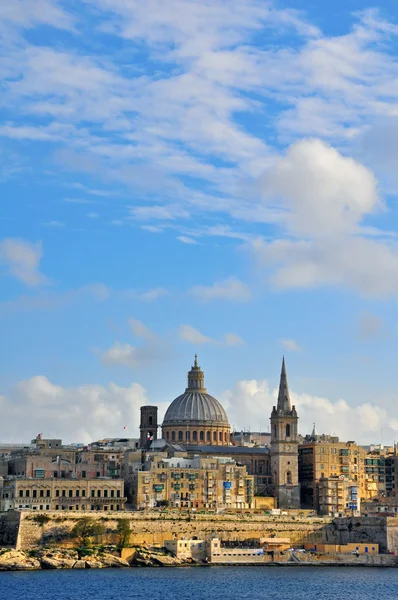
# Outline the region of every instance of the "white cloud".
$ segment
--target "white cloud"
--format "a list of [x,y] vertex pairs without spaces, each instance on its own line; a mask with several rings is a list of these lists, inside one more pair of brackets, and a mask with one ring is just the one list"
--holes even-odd
[[243,338],[234,333],[228,333],[220,340],[204,335],[204,334],[190,325],[185,324],[179,327],[179,336],[181,340],[188,342],[195,345],[208,344],[212,344],[222,346],[239,346],[244,344]]
[[35,244],[22,239],[12,238],[6,238],[0,241],[0,264],[2,263],[11,275],[23,283],[31,287],[37,286],[48,281],[46,277],[39,271],[40,262],[43,255],[43,251],[41,241]]
[[159,288],[154,288],[140,294],[139,297],[142,301],[147,302],[151,302],[156,300],[167,295],[169,293],[167,289],[166,288],[158,287]]
[[133,335],[147,339],[151,339],[154,337],[154,333],[146,326],[139,320],[131,318],[129,320],[129,325],[132,331]]
[[295,341],[291,339],[281,339],[280,342],[281,344],[286,350],[291,351],[299,351],[301,350],[301,346]]
[[145,366],[155,361],[164,359],[170,357],[171,353],[167,343],[163,338],[157,335],[139,320],[131,318],[128,320],[132,335],[141,340],[135,347],[130,344],[117,341],[107,350],[102,352],[95,349],[94,353],[98,355],[102,363],[109,366],[123,366],[133,368]]
[[183,243],[188,244],[195,245],[199,243],[194,239],[190,237],[184,236],[178,236],[177,239]]
[[120,436],[139,437],[139,408],[148,402],[145,389],[139,383],[133,383],[127,387],[122,387],[110,382],[107,386],[92,384],[86,384],[76,387],[65,387],[55,384],[44,376],[37,376],[19,383],[8,396],[0,396],[0,408],[2,416],[0,427],[0,439],[4,442],[28,442],[40,431],[46,437],[60,437],[66,442],[88,442],[105,437],[116,437]]
[[200,331],[189,325],[181,325],[179,329],[179,336],[181,340],[194,344],[198,344],[199,345],[213,342],[213,339],[201,333]]
[[303,288],[313,288],[325,286],[343,287],[354,290],[362,294],[380,297],[398,294],[398,247],[393,243],[385,243],[353,236],[336,236],[307,241],[277,240],[273,242],[258,240],[252,244],[252,249],[258,261],[271,270],[271,281],[277,287],[282,289]]
[[[354,440],[361,444],[379,442],[381,429],[386,443],[392,443],[398,433],[398,421],[395,414],[375,404],[365,403],[354,406],[350,406],[346,400],[342,399],[332,401],[326,398],[308,395],[304,393],[298,394],[291,391],[291,401],[297,408],[299,419],[299,432],[303,435],[309,434],[315,421],[318,433],[326,433],[338,435],[342,441]],[[277,402],[277,389],[271,389],[267,380],[243,380],[238,382],[232,390],[227,390],[220,395],[220,400],[227,412],[231,424],[238,430],[250,427],[252,431],[260,429],[269,431],[269,419],[272,408]]]
[[51,228],[63,228],[65,227],[65,223],[56,220],[52,220],[52,221],[42,223],[43,226]]
[[196,286],[191,289],[190,293],[202,302],[209,302],[215,300],[223,300],[245,302],[249,300],[251,295],[248,286],[235,277],[230,277],[229,279],[219,282],[217,282],[210,286]]
[[277,201],[285,211],[283,221],[290,231],[296,234],[316,237],[353,231],[359,222],[364,216],[373,212],[379,207],[376,179],[369,169],[351,158],[343,156],[336,150],[320,140],[301,140],[288,149],[285,156],[277,159],[261,179],[261,190],[266,201]]
[[189,218],[189,212],[177,205],[160,205],[156,206],[145,206],[131,207],[130,212],[133,217],[138,220],[150,220],[154,219],[163,220],[173,220],[179,218]]
[[73,30],[73,26],[74,22],[73,18],[60,7],[58,2],[50,0],[36,0],[34,4],[29,0],[14,0],[11,2],[0,3],[0,21],[21,27],[29,28],[44,24],[61,29]]

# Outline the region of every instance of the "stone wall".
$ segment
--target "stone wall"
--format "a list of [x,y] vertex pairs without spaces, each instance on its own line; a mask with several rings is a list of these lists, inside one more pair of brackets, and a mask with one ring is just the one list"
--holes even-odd
[[[100,543],[118,543],[117,525],[119,519],[129,519],[131,531],[130,545],[163,545],[165,540],[182,537],[208,539],[214,536],[226,541],[243,541],[248,539],[264,537],[277,537],[290,538],[291,545],[302,545],[306,542],[317,543],[347,544],[351,542],[378,543],[382,552],[392,551],[398,554],[398,519],[376,517],[372,518],[360,517],[332,519],[328,517],[317,517],[313,518],[285,516],[229,515],[193,515],[128,512],[113,513],[96,511],[92,513],[74,511],[68,512],[51,511],[42,513],[48,517],[48,522],[38,522],[38,512],[10,512],[0,514],[0,546],[13,545],[22,550],[44,544],[55,544],[61,547],[69,547],[77,544],[69,535],[76,522],[83,517],[95,518],[105,526],[106,533],[99,539]],[[19,535],[17,536],[19,520],[20,520]]]
[[6,513],[0,513],[0,547],[16,547],[18,544],[18,535],[20,527],[20,520],[21,512],[11,511]]
[[197,515],[189,517],[184,515],[162,515],[158,513],[149,514],[124,512],[111,514],[107,512],[96,511],[95,514],[75,511],[61,514],[58,510],[42,513],[50,517],[47,523],[37,523],[37,513],[27,512],[20,513],[21,521],[18,549],[25,549],[45,543],[55,543],[60,546],[70,546],[74,542],[69,538],[69,533],[78,520],[86,516],[100,520],[106,529],[106,534],[102,537],[101,542],[118,543],[117,524],[119,519],[129,519],[131,530],[130,545],[154,544],[162,546],[165,540],[179,537],[208,539],[213,536],[226,540],[239,541],[254,538],[275,536],[291,538],[291,544],[302,544],[309,539],[323,541],[325,537],[324,529],[331,526],[331,518],[317,518],[313,519],[293,517],[252,516],[240,515]]

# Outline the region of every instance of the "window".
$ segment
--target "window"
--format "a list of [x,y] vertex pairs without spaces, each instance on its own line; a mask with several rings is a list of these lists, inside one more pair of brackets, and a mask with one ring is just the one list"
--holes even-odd
[[44,497],[44,490],[40,490],[39,495],[41,496],[39,497]]
[[69,490],[69,495],[68,493],[69,497],[73,497],[73,491],[71,490]]
[[286,433],[286,437],[290,437],[291,433],[291,429],[290,424],[286,424],[286,429],[285,427]]
[[175,431],[172,431],[172,441],[175,441]]
[[78,488],[76,491],[76,497],[79,497],[80,495],[80,491]]
[[219,441],[222,442],[223,440],[222,432],[219,432]]
[[226,444],[227,440],[227,432],[225,432],[224,435],[224,441]]
[[82,471],[82,478],[86,478],[86,471]]
[[28,490],[26,490],[26,497],[29,497],[30,495],[30,491]]
[[149,426],[152,426],[153,422],[153,417],[151,416],[149,416],[148,421]]
[[50,490],[46,490],[46,497],[50,497]]
[[58,476],[58,471],[54,471],[54,478],[57,478]]
[[86,496],[86,492],[83,488],[82,493],[82,497],[85,497]]
[[286,483],[287,485],[291,485],[292,483],[292,476],[290,471],[289,470],[286,474]]
[[206,441],[209,441],[210,443],[211,439],[211,435],[210,431],[207,431],[206,434]]
[[217,440],[217,432],[215,431],[213,431],[213,442],[216,442]]
[[55,492],[56,497],[59,497],[60,493],[60,490],[58,489],[56,489],[56,494]]
[[48,505],[46,505],[46,510],[49,510],[50,508],[50,506]]
[[114,490],[111,490],[110,495],[112,499],[114,496]]
[[200,431],[199,437],[200,441],[204,441],[204,432],[202,431]]
[[277,438],[277,427],[278,426],[274,425],[274,437]]
[[66,495],[66,490],[64,490],[66,489],[62,490],[62,497],[65,497]]
[[186,441],[190,441],[190,431],[186,431]]
[[178,433],[178,440],[181,441],[183,440],[183,433],[184,432],[180,431]]
[[169,433],[170,432],[166,431],[166,439],[169,440]]
[[108,490],[104,490],[104,498],[107,498],[108,496]]
[[91,490],[91,497],[95,497],[95,490]]
[[101,497],[101,490],[98,490],[97,493],[97,497]]
[[23,497],[23,490],[19,490],[19,497]]
[[33,490],[32,493],[32,497],[35,498],[37,497],[37,490]]
[[96,472],[96,476],[97,478],[101,476],[101,473],[100,472]]
[[[121,496],[120,490],[117,490],[117,498],[120,498]],[[120,508],[116,509],[119,510],[119,509]]]
[[193,441],[197,441],[197,431],[193,431],[192,438],[193,436]]

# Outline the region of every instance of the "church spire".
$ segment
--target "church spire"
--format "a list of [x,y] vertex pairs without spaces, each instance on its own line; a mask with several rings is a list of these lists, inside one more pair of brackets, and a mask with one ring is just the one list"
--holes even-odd
[[288,385],[286,371],[285,361],[284,357],[283,357],[279,389],[277,407],[277,411],[284,413],[290,413],[292,410]]

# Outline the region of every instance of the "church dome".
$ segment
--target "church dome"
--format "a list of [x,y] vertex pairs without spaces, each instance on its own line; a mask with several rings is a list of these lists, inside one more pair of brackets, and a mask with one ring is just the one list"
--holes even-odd
[[163,426],[194,423],[199,425],[206,424],[225,426],[229,427],[229,421],[226,413],[219,401],[209,394],[204,386],[204,374],[198,365],[196,354],[194,365],[188,375],[188,386],[183,394],[177,397],[171,404],[167,410],[163,422]]

